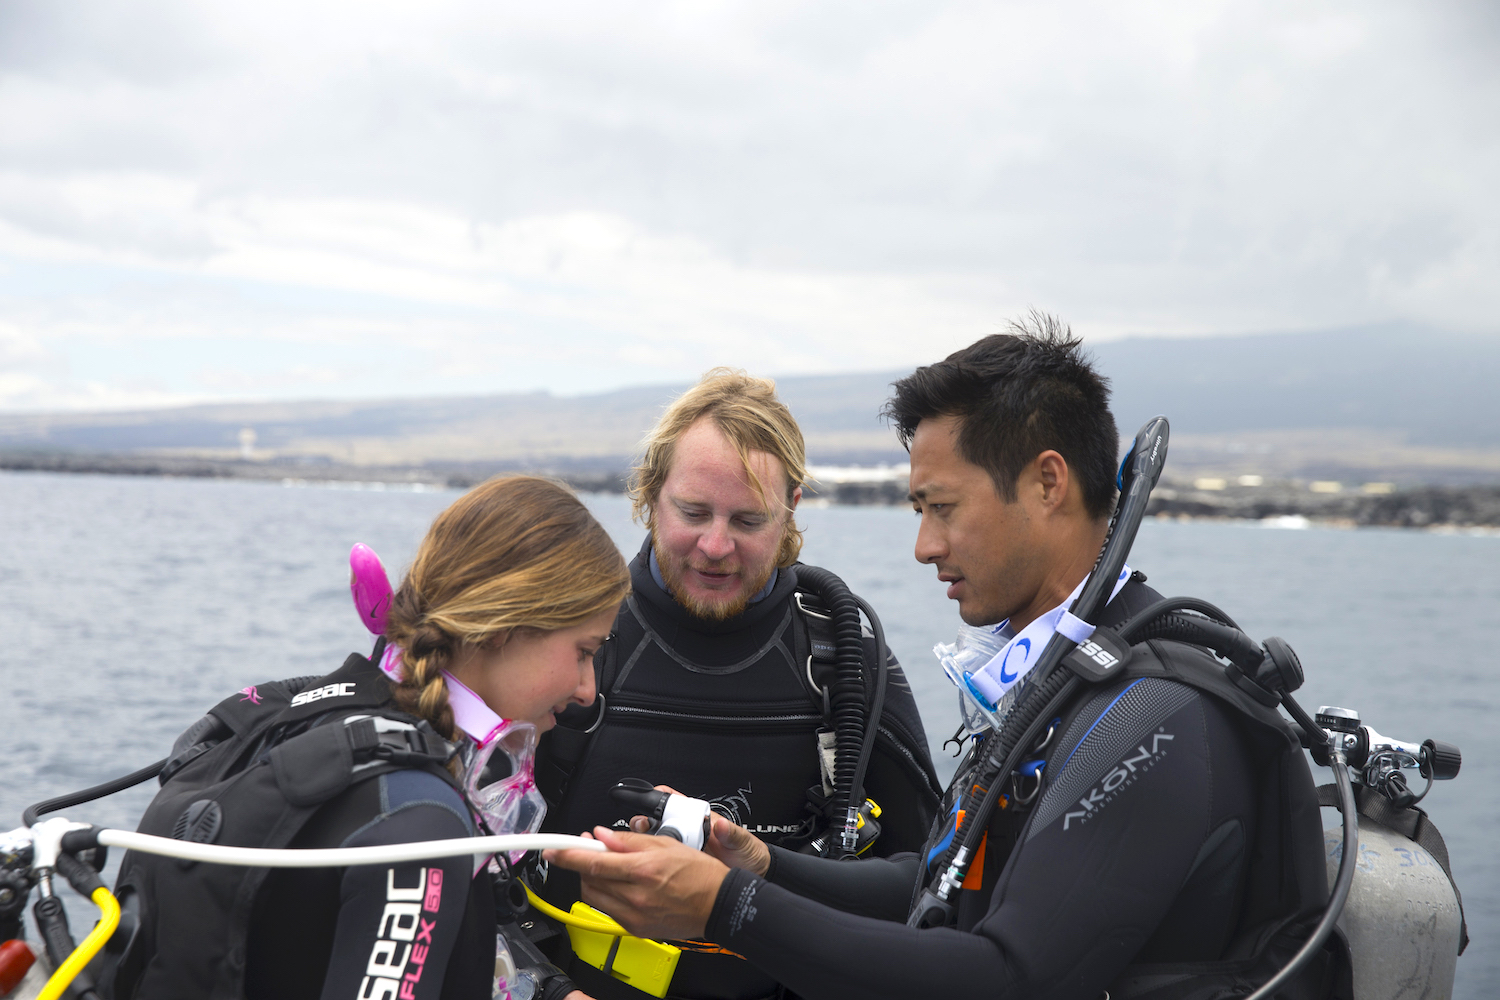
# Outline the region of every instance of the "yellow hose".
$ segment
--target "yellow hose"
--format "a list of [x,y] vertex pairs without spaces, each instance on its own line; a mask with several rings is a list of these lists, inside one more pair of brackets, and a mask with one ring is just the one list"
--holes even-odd
[[101,918],[87,937],[59,967],[48,980],[38,996],[38,1000],[58,1000],[74,979],[109,939],[119,924],[120,910],[118,902],[108,889],[101,886],[92,893],[91,898],[101,911]]
[[613,921],[593,920],[579,917],[554,906],[538,896],[526,885],[526,893],[532,905],[542,912],[564,924],[595,932],[621,937],[629,936],[628,931],[621,925]]

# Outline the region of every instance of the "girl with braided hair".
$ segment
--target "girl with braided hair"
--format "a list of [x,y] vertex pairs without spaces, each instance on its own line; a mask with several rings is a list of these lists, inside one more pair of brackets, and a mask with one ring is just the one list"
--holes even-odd
[[400,652],[401,668],[394,700],[403,710],[428,720],[445,738],[455,736],[448,689],[455,677],[502,718],[528,720],[543,732],[555,725],[555,713],[574,703],[587,704],[593,701],[592,640],[602,642],[630,585],[625,564],[613,542],[580,501],[563,487],[542,478],[519,476],[489,481],[463,497],[437,517],[388,611],[386,637]]
[[[464,495],[436,518],[389,606],[384,637],[369,660],[352,656],[350,663],[389,687],[388,706],[425,723],[461,751],[446,764],[451,782],[434,767],[399,769],[356,783],[317,809],[291,843],[296,847],[356,846],[452,838],[487,833],[486,812],[471,793],[504,777],[505,753],[475,761],[486,734],[520,733],[523,742],[554,726],[556,714],[572,704],[589,705],[595,698],[593,659],[631,586],[625,562],[604,530],[571,491],[549,480],[519,476],[492,480]],[[496,968],[497,901],[492,875],[467,856],[416,863],[329,869],[279,869],[270,873],[256,898],[248,934],[244,995],[251,998],[490,998]],[[555,968],[529,969],[541,1000],[584,998]],[[424,909],[411,927],[395,919],[392,898],[417,899]],[[370,669],[377,660],[391,680]]]

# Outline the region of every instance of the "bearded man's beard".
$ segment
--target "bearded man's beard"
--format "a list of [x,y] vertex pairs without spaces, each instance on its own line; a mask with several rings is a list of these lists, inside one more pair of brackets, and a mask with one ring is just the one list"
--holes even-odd
[[[743,612],[751,601],[766,585],[777,568],[774,560],[754,579],[733,598],[726,601],[707,601],[688,592],[683,582],[687,567],[670,556],[665,558],[656,527],[651,527],[652,545],[662,577],[670,594],[696,617],[712,621],[720,621],[731,618]],[[713,570],[714,566],[704,568]],[[785,530],[791,530],[789,524]]]

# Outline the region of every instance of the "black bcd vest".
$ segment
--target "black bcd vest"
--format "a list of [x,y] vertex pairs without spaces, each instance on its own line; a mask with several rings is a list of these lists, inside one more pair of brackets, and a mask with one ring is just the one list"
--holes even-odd
[[[551,805],[544,830],[574,834],[597,825],[620,826],[628,817],[607,793],[623,777],[642,778],[702,799],[770,843],[796,850],[820,832],[825,821],[812,800],[822,785],[818,746],[818,731],[832,728],[827,692],[834,678],[836,649],[832,621],[815,596],[798,587],[795,566],[782,571],[776,588],[755,611],[757,626],[697,640],[717,643],[717,666],[684,654],[682,633],[699,624],[661,595],[641,556],[631,565],[636,589],[621,609],[612,634],[595,659],[600,697],[593,708],[571,710],[542,740],[537,763],[538,784]],[[898,665],[889,670],[886,701],[865,781],[865,793],[882,807],[881,833],[872,850],[879,855],[917,849],[924,840],[940,795],[914,698]],[[670,995],[700,998],[747,998],[771,995],[777,984],[738,958],[689,951],[682,954]],[[586,992],[604,999],[641,994],[576,963],[567,970]],[[578,898],[578,881],[571,872],[550,870],[541,894],[565,910]],[[864,659],[867,684],[875,656],[874,639],[865,634]]]
[[[143,815],[138,832],[214,844],[267,848],[286,848],[319,808],[352,785],[401,768],[422,768],[455,785],[443,764],[453,749],[425,723],[391,707],[391,684],[370,660],[353,653],[338,671],[321,678],[299,678],[252,686],[221,702],[179,739],[162,778],[162,788]],[[104,976],[104,995],[116,998],[205,998],[239,1000],[245,995],[246,946],[255,899],[269,869],[190,862],[130,851],[124,858],[116,890],[127,918],[108,947],[115,968]],[[470,964],[488,979],[488,969],[472,955],[464,961],[456,950],[449,963],[456,987]],[[489,920],[488,944],[493,949],[493,913],[471,904],[466,921]],[[486,937],[463,932],[460,942]]]
[[[1130,660],[1109,679],[1112,684],[1145,677],[1165,678],[1187,685],[1227,706],[1256,766],[1258,828],[1236,935],[1217,962],[1134,964],[1126,968],[1107,991],[1112,1000],[1210,1000],[1247,995],[1277,972],[1301,947],[1320,918],[1329,894],[1323,845],[1319,797],[1297,735],[1276,709],[1264,706],[1234,684],[1211,652],[1179,642],[1156,639],[1134,645]],[[1346,943],[1336,930],[1321,952],[1277,996],[1283,1000],[1352,1000],[1351,967]],[[996,811],[989,826],[984,871],[1000,874],[1033,813],[1024,806]],[[1123,622],[1159,598],[1138,572],[1100,616],[1099,624],[1107,629]],[[957,926],[965,931],[987,915],[994,882],[986,878],[985,892],[960,892]],[[1064,734],[1097,689],[1085,685],[1072,703],[1064,707],[1057,732]],[[949,789],[963,787],[977,756],[973,747]],[[1060,743],[1053,743],[1046,756],[1059,752]]]
[[[645,609],[639,593],[629,596],[596,659],[599,699],[593,707],[569,711],[543,739],[537,763],[538,784],[550,804],[546,830],[574,833],[600,825],[621,825],[626,818],[607,793],[623,777],[644,778],[706,800],[768,842],[795,849],[810,840],[822,818],[810,813],[808,791],[822,783],[818,752],[818,731],[830,728],[828,700],[836,652],[831,621],[814,596],[796,589],[794,568],[782,571],[791,585],[756,644],[723,666],[708,666],[680,653],[658,616]],[[886,702],[866,780],[866,795],[882,806],[882,833],[875,850],[879,855],[917,849],[925,837],[940,794],[912,693],[899,666],[889,673]],[[866,635],[866,674],[874,657],[874,640]]]

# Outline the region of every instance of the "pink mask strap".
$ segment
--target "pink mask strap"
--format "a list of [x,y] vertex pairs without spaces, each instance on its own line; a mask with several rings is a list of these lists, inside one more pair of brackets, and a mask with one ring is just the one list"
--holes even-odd
[[403,677],[403,673],[401,657],[402,651],[400,647],[394,644],[387,644],[379,664],[380,669],[393,681],[399,684]]
[[449,672],[444,671],[449,697],[449,703],[454,715],[454,723],[481,747],[486,747],[509,722],[492,711],[480,697]]

